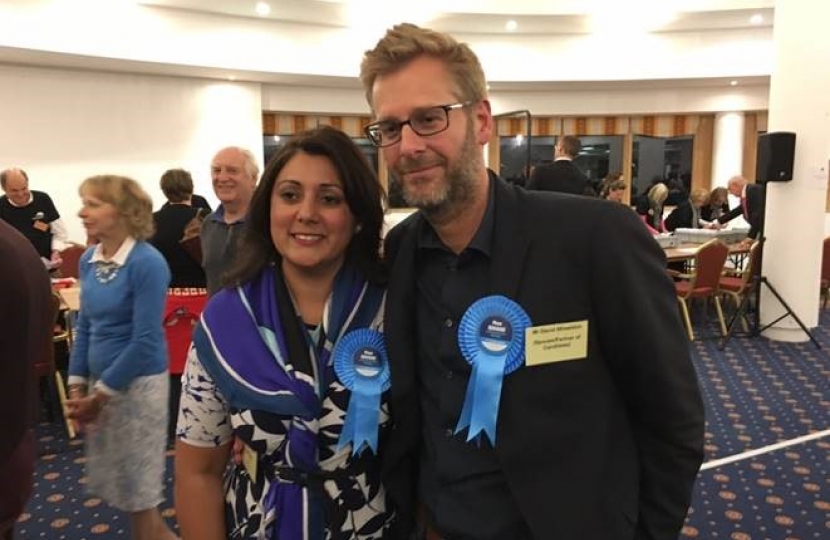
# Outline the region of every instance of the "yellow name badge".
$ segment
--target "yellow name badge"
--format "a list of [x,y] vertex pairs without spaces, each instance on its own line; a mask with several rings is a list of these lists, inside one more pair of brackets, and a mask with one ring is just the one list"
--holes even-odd
[[242,461],[244,467],[252,481],[256,482],[257,476],[257,463],[258,465],[257,453],[246,444],[243,446]]
[[559,323],[540,326],[529,327],[525,329],[525,347],[526,365],[531,366],[587,358],[588,330],[588,320]]

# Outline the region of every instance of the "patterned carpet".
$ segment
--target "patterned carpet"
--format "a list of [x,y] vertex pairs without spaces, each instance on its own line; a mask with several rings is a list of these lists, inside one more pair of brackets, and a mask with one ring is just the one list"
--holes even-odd
[[[88,495],[85,490],[83,441],[78,439],[68,442],[59,426],[51,424],[42,424],[38,427],[40,455],[35,478],[35,492],[15,530],[15,540],[33,540],[37,539],[58,540],[130,539],[128,514],[110,508],[99,499]],[[172,494],[172,452],[169,452],[165,494],[166,500],[161,506],[163,515],[171,526],[177,527]]]
[[[830,374],[830,315],[822,315],[821,326],[812,332],[824,349],[818,350],[811,342],[799,343],[774,342],[764,338],[732,338],[723,352],[718,350],[716,339],[693,342],[692,349],[706,408],[706,463],[773,445],[784,446],[752,457],[714,467],[705,465],[699,475],[681,539],[776,540],[814,540],[830,538],[830,476],[828,472],[830,455]],[[786,446],[786,442],[814,434],[814,440]]]
[[[706,461],[718,460],[777,444],[784,446],[747,459],[721,464],[711,463],[699,473],[693,500],[680,540],[816,540],[830,538],[830,436],[824,432],[830,429],[830,315],[824,315],[815,335],[825,348],[819,352],[810,342],[794,344],[769,341],[764,338],[733,338],[722,353],[714,340],[697,340],[691,346],[706,406]],[[130,538],[127,515],[109,508],[100,500],[84,493],[82,441],[67,442],[57,424],[41,424],[38,428],[40,444],[35,493],[16,529],[17,540],[83,540]],[[167,501],[162,505],[163,515],[175,527],[175,512],[172,507],[172,458],[168,458]],[[814,439],[787,446],[788,441],[812,434]]]

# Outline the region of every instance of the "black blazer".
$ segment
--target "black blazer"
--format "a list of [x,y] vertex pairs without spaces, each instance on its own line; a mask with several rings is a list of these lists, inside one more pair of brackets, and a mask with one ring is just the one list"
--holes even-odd
[[679,228],[700,228],[699,224],[693,224],[694,214],[691,201],[687,199],[675,208],[667,217],[664,222],[664,225],[667,231],[673,231]]
[[595,195],[588,178],[572,161],[563,159],[547,164],[535,167],[525,188],[530,190],[551,191],[567,193],[578,195]]
[[[748,237],[757,240],[763,230],[765,210],[765,186],[761,184],[747,184],[745,198],[747,221],[750,226]],[[718,219],[719,223],[726,223],[739,216],[744,215],[744,208],[739,204],[727,214]]]
[[[665,257],[635,213],[622,205],[590,198],[527,192],[496,179],[495,223],[489,294],[502,294],[516,301],[527,311],[534,325],[588,320],[588,358],[522,368],[505,378],[499,410],[496,451],[512,494],[536,539],[676,540],[690,502],[693,483],[703,456],[703,408],[672,285],[665,272]],[[418,212],[389,232],[386,248],[390,261],[390,278],[385,317],[385,332],[391,367],[391,408],[394,425],[383,452],[384,482],[397,507],[401,528],[395,538],[404,538],[414,520],[421,425],[418,392],[418,355],[415,281],[417,234],[424,219]]]

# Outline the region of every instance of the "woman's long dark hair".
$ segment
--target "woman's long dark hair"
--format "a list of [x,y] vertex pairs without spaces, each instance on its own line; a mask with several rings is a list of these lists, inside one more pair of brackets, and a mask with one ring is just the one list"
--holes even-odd
[[362,272],[366,279],[374,283],[383,283],[385,274],[380,255],[381,233],[384,221],[383,205],[385,198],[385,193],[368,161],[354,142],[343,132],[329,126],[322,126],[295,135],[269,162],[254,193],[249,209],[245,229],[236,252],[237,260],[223,280],[224,285],[232,286],[252,280],[267,265],[280,262],[282,258],[272,242],[270,216],[272,194],[277,178],[288,162],[299,153],[325,157],[330,160],[339,175],[347,204],[359,227],[348,245],[344,264],[348,264]]

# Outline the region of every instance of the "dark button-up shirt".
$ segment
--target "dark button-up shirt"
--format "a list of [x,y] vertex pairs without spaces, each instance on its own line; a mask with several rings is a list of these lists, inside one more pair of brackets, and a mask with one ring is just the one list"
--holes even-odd
[[474,442],[466,442],[467,430],[454,434],[460,415],[471,371],[470,364],[462,357],[457,340],[457,326],[468,307],[477,300],[489,294],[489,271],[493,233],[495,225],[494,190],[492,181],[484,218],[470,244],[458,256],[443,244],[433,229],[426,222],[419,232],[417,260],[417,301],[418,341],[421,345],[419,363],[424,446],[421,461],[420,494],[430,523],[447,539],[463,538],[480,540],[501,539],[522,540],[530,536],[510,491],[494,450],[484,437],[480,446]]

